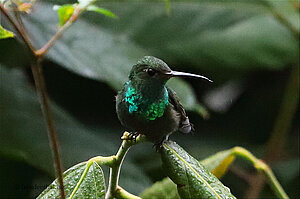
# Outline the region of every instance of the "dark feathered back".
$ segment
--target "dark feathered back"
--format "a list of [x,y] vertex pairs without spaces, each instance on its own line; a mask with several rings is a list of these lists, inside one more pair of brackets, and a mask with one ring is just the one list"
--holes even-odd
[[172,89],[168,88],[169,100],[169,101],[173,106],[174,108],[180,116],[180,121],[178,131],[182,132],[183,133],[189,133],[194,130],[193,127],[193,125],[189,122],[189,118],[187,116],[185,111],[183,107],[180,103],[178,98],[177,98],[176,94]]

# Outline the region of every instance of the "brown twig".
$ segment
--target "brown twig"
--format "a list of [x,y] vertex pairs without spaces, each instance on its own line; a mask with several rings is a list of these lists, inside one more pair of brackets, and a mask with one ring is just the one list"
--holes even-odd
[[72,15],[63,26],[61,26],[48,42],[41,48],[40,49],[35,51],[35,55],[39,57],[43,57],[47,52],[55,43],[63,34],[73,23],[74,22],[77,20],[81,13],[87,9],[89,5],[93,4],[96,0],[91,0],[89,3],[82,7],[79,5],[76,6]]
[[35,50],[34,46],[33,46],[28,38],[25,33],[17,24],[9,14],[5,8],[4,8],[2,4],[0,4],[0,9],[3,14],[11,24],[17,32],[21,38],[24,42],[24,43],[33,54],[34,54]]
[[52,148],[56,174],[59,182],[60,195],[62,199],[65,199],[65,195],[63,181],[63,177],[62,173],[63,171],[59,155],[58,142],[57,135],[53,123],[53,121],[50,110],[48,100],[43,74],[41,72],[41,65],[42,57],[36,55],[36,51],[26,34],[26,30],[21,28],[13,19],[9,14],[2,4],[0,4],[0,10],[8,20],[13,26],[24,42],[33,56],[33,62],[31,66],[32,71],[37,92],[39,96],[41,109],[42,109],[43,116],[46,122],[47,129],[51,147]]
[[45,82],[44,77],[41,70],[42,70],[41,65],[41,59],[37,57],[36,63],[32,64],[31,69],[33,74],[34,80],[36,87],[37,92],[39,95],[40,103],[43,114],[48,128],[48,134],[51,146],[53,150],[53,154],[54,158],[56,174],[58,178],[61,199],[65,199],[65,195],[63,183],[63,174],[62,176],[63,171],[60,159],[59,152],[59,148],[57,134],[54,127],[52,118],[49,106],[48,99],[45,87]]
[[74,21],[76,21],[82,10],[81,8],[77,7],[76,7],[72,15],[68,21],[61,27],[60,27],[50,40],[41,48],[39,50],[35,51],[35,54],[40,57],[41,57],[47,53],[47,52],[55,43],[62,35],[67,29],[70,25],[71,26]]

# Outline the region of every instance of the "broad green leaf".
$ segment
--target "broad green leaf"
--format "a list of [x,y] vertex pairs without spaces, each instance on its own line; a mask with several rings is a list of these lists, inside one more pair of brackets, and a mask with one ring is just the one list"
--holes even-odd
[[54,10],[58,10],[57,11],[59,18],[59,26],[63,26],[70,18],[73,14],[74,10],[74,5],[70,4],[65,4],[67,5],[57,6],[53,6]]
[[[268,5],[260,1],[240,1],[202,1],[182,2],[171,1],[171,16],[166,16],[164,6],[160,3],[151,2],[143,3],[125,2],[127,3],[105,3],[104,5],[118,15],[120,19],[113,23],[106,19],[96,21],[93,17],[89,19],[109,30],[126,36],[129,40],[146,49],[153,54],[176,63],[185,63],[178,66],[182,68],[189,67],[193,67],[199,70],[215,71],[217,70],[234,69],[243,71],[262,68],[275,69],[282,68],[292,63],[297,63],[299,47],[297,40],[290,31],[275,18]],[[284,1],[277,1],[277,9],[282,11],[285,15],[292,19],[294,23],[299,24],[299,14],[286,9],[286,0]]]
[[91,5],[87,7],[87,10],[90,11],[96,12],[104,15],[105,16],[112,18],[117,18],[117,16],[112,12],[111,11],[104,8],[100,8],[100,7],[93,5]]
[[[100,166],[95,162],[89,167],[89,168],[85,177],[78,189],[73,197],[74,199],[78,198],[79,199],[83,198],[104,199],[105,193],[105,184],[104,175],[102,170]],[[66,197],[69,197],[79,181],[79,180],[83,173],[86,168],[87,163],[80,163],[70,168],[64,172],[64,185],[65,189]],[[47,198],[55,199],[59,199],[60,197],[59,189],[59,185],[57,180],[56,180],[46,188],[36,199],[49,199]]]
[[182,80],[177,78],[173,78],[167,82],[167,85],[172,88],[175,88],[176,94],[179,98],[181,103],[183,104],[185,109],[194,111],[201,115],[204,119],[207,119],[209,116],[209,114],[205,108],[197,102],[196,98],[197,98],[193,90],[189,84]]
[[[138,45],[129,37],[120,32],[116,33],[109,29],[104,27],[95,25],[96,21],[90,20],[84,20],[84,18],[79,18],[65,34],[62,39],[58,40],[51,50],[47,53],[48,58],[71,71],[76,73],[82,76],[104,82],[111,86],[114,90],[119,90],[128,79],[128,75],[130,70],[135,63],[145,55],[152,55],[148,52],[147,47],[142,47]],[[42,45],[47,42],[47,41],[55,31],[56,18],[50,8],[49,10],[50,5],[41,2],[39,8],[31,17],[27,24],[34,32],[35,40],[39,43],[36,45]],[[182,100],[183,106],[190,110],[198,109],[199,105],[191,88],[187,83],[183,85],[182,80],[177,80],[177,85],[173,89],[177,92],[180,99]],[[187,88],[182,96],[180,89],[183,87]],[[43,23],[41,20],[47,17],[47,23]],[[97,20],[103,20],[103,19],[98,16]],[[111,21],[111,24],[116,23]]]
[[[228,150],[227,150],[219,152],[199,162],[207,169],[214,174],[218,178],[222,177],[228,168],[229,165],[233,162],[234,158],[232,154],[232,149]],[[176,185],[168,178],[164,178],[164,179],[158,182],[157,182],[153,185],[145,190],[141,195],[141,197],[147,199],[147,198],[156,199],[164,198],[175,199],[179,198]]]
[[0,25],[0,39],[2,39],[14,37],[14,33],[5,29]]
[[163,167],[167,174],[177,185],[178,192],[181,198],[205,198],[209,199],[216,198],[236,198],[230,193],[230,189],[225,186],[211,173],[198,161],[191,156],[173,141],[169,141],[164,143],[161,151],[161,155],[163,163]]
[[[37,96],[34,89],[20,68],[11,68],[0,65],[0,76],[1,80],[0,89],[0,116],[1,120],[0,125],[0,154],[9,157],[13,156],[24,161],[35,168],[48,174],[48,176],[54,177],[53,162],[45,125],[40,108]],[[68,168],[75,164],[99,155],[106,156],[115,154],[121,142],[120,137],[122,133],[122,129],[114,128],[100,127],[92,129],[83,125],[72,117],[64,110],[52,103],[50,105],[54,120],[55,127],[58,134],[61,158],[64,168]],[[150,185],[150,181],[143,171],[137,166],[129,156],[122,169],[120,185],[130,192],[137,194]]]
[[142,197],[144,199],[180,199],[176,188],[176,184],[175,184],[168,178],[164,178],[164,179],[154,184],[149,188],[148,188],[139,196]]

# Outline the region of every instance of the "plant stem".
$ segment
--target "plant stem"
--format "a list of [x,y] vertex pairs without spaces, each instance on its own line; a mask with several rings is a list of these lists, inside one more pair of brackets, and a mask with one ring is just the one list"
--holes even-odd
[[47,94],[45,87],[45,83],[43,75],[41,71],[42,70],[41,63],[41,57],[36,56],[34,47],[31,43],[29,39],[26,34],[26,30],[21,28],[13,19],[8,13],[1,3],[0,6],[0,10],[8,20],[13,26],[33,56],[33,60],[31,66],[32,71],[35,84],[36,90],[38,94],[41,108],[43,116],[45,120],[46,124],[51,147],[52,149],[52,153],[55,165],[55,169],[59,184],[60,194],[61,199],[65,199],[65,196],[63,180],[63,171],[60,159],[57,135],[53,124],[53,120],[50,111]]
[[78,7],[76,7],[72,15],[68,21],[61,27],[57,30],[57,31],[52,37],[43,47],[36,51],[35,52],[36,55],[41,57],[45,55],[47,52],[55,43],[63,34],[73,23],[77,19],[79,15],[82,11],[82,9]]
[[282,199],[287,199],[289,198],[287,194],[285,192],[276,178],[274,174],[268,165],[261,160],[257,158],[251,153],[247,150],[241,147],[234,147],[231,154],[236,156],[241,157],[252,163],[257,170],[265,175],[269,181],[271,187],[278,197]]
[[36,55],[40,57],[44,56],[46,53],[55,43],[63,34],[73,23],[74,22],[77,20],[81,13],[87,9],[87,7],[94,3],[97,0],[93,0],[83,7],[79,7],[81,6],[79,5],[76,6],[72,15],[63,26],[58,29],[57,31],[52,37],[43,47],[36,51],[35,52]]
[[115,161],[114,161],[113,165],[111,165],[110,171],[109,184],[105,199],[111,199],[116,198],[131,199],[140,198],[136,196],[132,195],[120,188],[118,185],[119,178],[121,166],[125,156],[128,151],[130,147],[138,143],[144,142],[145,141],[145,137],[140,135],[136,138],[136,141],[130,140],[129,139],[129,134],[130,133],[126,132],[123,135],[122,139],[123,139],[121,146],[118,151],[115,157]]
[[41,109],[45,120],[46,122],[50,144],[52,149],[55,166],[56,174],[58,178],[59,185],[61,198],[64,199],[65,197],[63,182],[63,174],[62,176],[63,171],[60,159],[57,135],[53,123],[52,114],[51,116],[48,100],[47,94],[45,88],[45,82],[41,70],[42,69],[40,64],[41,60],[39,58],[34,65],[33,63],[31,67],[33,75],[36,88],[37,92],[39,96]]
[[117,187],[117,191],[116,198],[119,199],[141,199],[141,198],[130,193],[123,189],[119,186]]
[[273,161],[279,159],[282,154],[280,153],[283,149],[287,138],[287,135],[290,129],[292,121],[298,106],[299,100],[299,67],[297,66],[292,68],[291,67],[290,76],[286,86],[285,91],[279,111],[278,115],[275,121],[274,127],[268,142],[268,148],[266,156],[266,161]]
[[94,162],[98,163],[100,166],[105,165],[110,167],[110,171],[109,184],[107,192],[105,198],[108,199],[116,198],[119,199],[141,199],[141,198],[129,193],[123,189],[119,186],[118,187],[118,183],[120,171],[121,166],[126,154],[131,146],[135,145],[135,144],[143,142],[146,140],[145,136],[140,135],[134,140],[130,139],[130,135],[128,132],[124,132],[124,133],[121,139],[123,139],[121,146],[118,151],[116,155],[111,156],[107,157],[98,156],[90,159],[86,164],[86,167],[80,178],[80,179],[76,185],[69,198],[70,199],[74,197],[76,193],[83,181],[88,172],[89,169]]
[[24,43],[32,54],[34,55],[35,49],[33,45],[31,43],[24,30],[20,28],[20,27],[13,19],[7,11],[0,2],[0,9],[2,14],[3,12],[3,14],[14,28],[17,32],[23,41]]
[[291,33],[295,36],[296,40],[299,40],[300,33],[298,29],[291,24],[288,20],[289,19],[287,19],[270,4],[269,3],[269,8],[271,12],[277,21],[280,23],[284,26],[291,31]]

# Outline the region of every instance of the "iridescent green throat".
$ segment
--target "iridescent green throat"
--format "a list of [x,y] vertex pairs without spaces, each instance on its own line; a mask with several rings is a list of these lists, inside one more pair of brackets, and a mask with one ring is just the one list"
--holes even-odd
[[136,89],[132,86],[131,81],[129,81],[125,83],[125,102],[127,103],[128,107],[128,112],[131,114],[137,114],[149,120],[155,120],[155,119],[163,116],[166,107],[169,103],[169,98],[167,89],[164,86],[164,93],[162,98],[160,99],[151,99],[143,97]]

